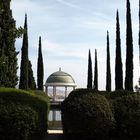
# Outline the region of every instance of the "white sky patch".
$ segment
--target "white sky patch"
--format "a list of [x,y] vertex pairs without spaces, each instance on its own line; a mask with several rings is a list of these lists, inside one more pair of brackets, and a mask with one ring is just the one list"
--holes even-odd
[[[87,55],[88,51],[86,47],[84,47],[88,44],[83,44],[79,43],[80,44],[76,43],[78,44],[69,43],[71,44],[67,43],[69,44],[57,44],[52,42],[48,40],[43,40],[42,43],[42,49],[45,54],[45,52],[49,54],[50,52],[52,56],[53,53],[53,56],[56,56],[60,58],[71,59],[69,58],[85,59],[87,58]],[[89,44],[88,47],[89,45],[89,49],[90,48],[94,47]]]
[[60,48],[59,44],[55,43],[53,43],[53,42],[46,39],[42,40],[42,47],[43,51],[50,52],[57,52],[55,51],[60,49]]
[[[112,20],[111,16],[110,18],[109,15],[107,15],[103,13],[99,12],[93,12],[92,14],[95,19],[106,20],[105,21],[107,20],[108,21]],[[95,18],[95,17],[96,17],[97,18]]]
[[86,21],[81,24],[81,26],[85,27],[86,28],[91,29],[95,31],[95,30],[98,31],[104,31],[102,32],[107,31],[108,28],[111,32],[114,28],[116,26],[110,23],[113,23],[110,21],[96,20],[91,21],[93,20],[90,21]]
[[66,1],[67,0],[55,0],[58,2],[64,5],[68,6],[72,8],[76,8],[80,9],[80,7],[76,5]]

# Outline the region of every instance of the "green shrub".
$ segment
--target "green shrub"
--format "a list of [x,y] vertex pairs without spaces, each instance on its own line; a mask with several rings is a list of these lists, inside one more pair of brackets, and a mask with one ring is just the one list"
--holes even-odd
[[[14,116],[9,115],[11,117],[6,119],[13,119],[11,120],[14,121],[14,117],[18,117],[17,118],[17,122],[23,124],[25,123],[26,126],[24,126],[25,128],[28,127],[26,124],[26,121],[31,120],[31,125],[29,122],[29,127],[30,128],[26,130],[27,136],[30,135],[34,134],[34,136],[39,136],[44,135],[47,131],[47,126],[48,122],[47,121],[49,105],[48,104],[49,100],[47,96],[44,94],[43,93],[39,94],[37,93],[39,92],[30,91],[30,92],[22,90],[13,89],[5,88],[0,88],[0,98],[3,102],[3,107],[0,106],[0,110],[2,110],[2,108],[5,108],[8,115],[9,114],[11,113],[9,112],[16,110],[15,116],[13,117]],[[8,128],[9,132],[6,133],[10,133],[9,138],[13,135],[15,135],[16,130],[17,128],[15,126],[15,130],[13,127],[13,130],[9,129]],[[26,117],[22,120],[19,116],[20,112],[22,114],[23,112],[23,116]],[[22,124],[21,127],[17,124],[15,122],[15,125],[18,125],[19,128],[17,129],[21,130],[22,130]],[[1,111],[0,113],[0,117],[3,116]],[[33,117],[34,115],[34,121],[33,119],[32,115]],[[7,116],[5,116],[5,120]],[[21,136],[22,138],[22,134],[21,132]],[[2,133],[4,130],[3,128],[3,130]],[[6,120],[8,121],[10,120]],[[0,129],[2,129],[1,127]],[[4,134],[6,134],[5,132]],[[15,105],[12,105],[13,104]],[[22,115],[21,116],[22,118]],[[32,125],[33,124],[35,125]]]
[[99,138],[108,136],[109,133],[113,127],[114,121],[114,119],[108,102],[104,96],[94,93],[91,92],[94,90],[81,89],[80,90],[76,90],[70,93],[70,94],[62,104],[61,109],[62,107],[62,118],[63,130],[64,134],[71,136],[77,136],[87,138]]
[[114,104],[114,116],[116,121],[117,131],[118,135],[121,137],[138,138],[136,137],[140,138],[140,132],[139,134],[140,128],[140,96],[135,94],[132,95],[124,96],[115,100],[113,106]]
[[5,101],[1,99],[0,100],[0,136],[1,140],[24,140],[28,139],[33,135],[37,128],[36,128],[37,126],[36,125],[38,120],[38,116],[37,112],[36,112],[31,108],[29,106],[17,104],[11,102],[5,103]]
[[115,99],[116,101],[116,98],[120,98],[124,96],[127,96],[135,93],[130,91],[124,90],[115,90],[117,91],[110,92],[106,97],[109,99],[114,100]]

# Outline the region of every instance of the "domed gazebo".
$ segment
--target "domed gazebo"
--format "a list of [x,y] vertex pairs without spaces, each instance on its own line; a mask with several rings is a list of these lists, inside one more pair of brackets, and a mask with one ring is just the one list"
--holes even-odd
[[55,72],[49,76],[47,80],[46,81],[45,85],[46,89],[46,92],[49,96],[49,92],[48,88],[51,87],[53,88],[53,101],[54,101],[56,100],[57,90],[58,87],[63,87],[65,88],[65,92],[64,95],[65,93],[65,98],[66,98],[68,94],[68,90],[66,90],[70,87],[74,88],[72,89],[74,90],[76,86],[75,82],[72,76],[69,74],[65,72],[61,71],[61,68],[59,68],[59,71]]

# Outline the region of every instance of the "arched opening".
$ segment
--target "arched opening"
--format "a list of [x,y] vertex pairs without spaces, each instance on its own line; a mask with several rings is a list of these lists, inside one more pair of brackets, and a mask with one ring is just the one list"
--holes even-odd
[[67,97],[70,92],[71,91],[75,89],[76,87],[75,81],[74,81],[73,77],[69,74],[65,72],[61,71],[61,69],[58,69],[60,70],[50,75],[46,81],[45,88],[46,86],[46,94],[51,98],[53,102],[58,101],[62,101]]

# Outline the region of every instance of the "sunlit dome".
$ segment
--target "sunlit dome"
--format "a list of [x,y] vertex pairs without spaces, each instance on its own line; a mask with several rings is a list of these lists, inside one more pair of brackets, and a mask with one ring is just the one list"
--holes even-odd
[[47,80],[46,81],[46,86],[76,86],[75,82],[72,76],[69,74],[60,70],[62,69],[60,67],[59,71],[55,72],[49,76]]

